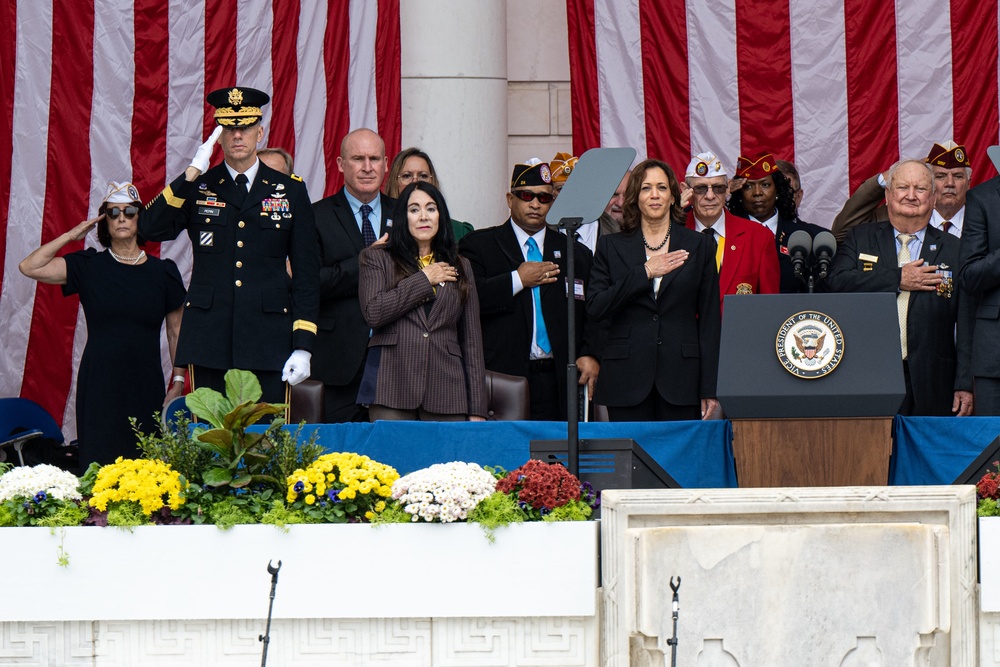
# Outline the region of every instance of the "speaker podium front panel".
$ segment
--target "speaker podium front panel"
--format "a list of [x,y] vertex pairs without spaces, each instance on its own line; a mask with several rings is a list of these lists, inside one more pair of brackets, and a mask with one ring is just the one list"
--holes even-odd
[[905,395],[895,297],[891,294],[804,294],[784,295],[726,296],[717,395],[734,429],[733,447],[740,487],[875,485],[887,484],[892,420]]

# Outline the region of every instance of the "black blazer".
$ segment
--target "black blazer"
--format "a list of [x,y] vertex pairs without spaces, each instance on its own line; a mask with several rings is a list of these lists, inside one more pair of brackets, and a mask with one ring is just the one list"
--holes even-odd
[[[460,252],[470,261],[479,298],[486,369],[498,372],[527,377],[532,336],[534,312],[530,289],[524,289],[513,296],[511,275],[525,260],[513,228],[513,222],[509,220],[504,224],[470,233],[460,241]],[[564,370],[568,363],[568,345],[566,267],[565,263],[568,245],[566,236],[546,227],[543,260],[558,264],[563,279],[541,287],[542,311],[553,352],[560,391],[560,413],[563,419],[566,415],[566,376]],[[598,331],[585,315],[585,302],[578,297],[575,313],[577,357],[587,355],[599,356]],[[592,259],[590,251],[580,243],[573,242],[575,279],[582,285],[584,297],[589,287]]]
[[959,280],[962,286],[971,296],[975,310],[974,331],[971,353],[974,377],[1000,378],[1000,346],[996,345],[1000,337],[1000,252],[1000,213],[1000,177],[995,177],[969,190],[967,194],[965,218],[960,245],[960,263]]
[[[176,355],[176,365],[193,364],[216,369],[241,368],[251,370],[280,371],[294,348],[313,349],[319,301],[318,288],[318,265],[313,208],[304,183],[298,176],[288,176],[260,163],[254,183],[239,206],[236,185],[223,162],[188,183],[182,174],[150,202],[138,220],[139,232],[149,241],[167,241],[186,231],[192,245],[193,267]],[[290,262],[294,276],[290,281],[286,269],[286,256]]]
[[[958,288],[959,241],[956,237],[927,226],[920,255],[927,265],[947,265],[954,274],[955,285],[950,299],[940,296],[934,291],[910,292],[907,320],[907,338],[909,369],[915,407],[914,414],[922,416],[947,416],[952,414],[953,391],[973,389],[969,363],[970,335],[974,311],[968,298]],[[828,283],[832,292],[898,292],[901,276],[898,264],[895,238],[896,232],[888,220],[856,226],[849,231],[839,246],[831,266]],[[956,351],[956,324],[959,344]]]
[[683,266],[663,277],[658,294],[654,296],[652,286],[643,266],[646,258],[641,231],[603,236],[598,242],[587,305],[588,317],[609,319],[607,340],[603,350],[601,371],[597,381],[595,402],[616,407],[634,406],[643,401],[655,387],[664,399],[674,405],[698,405],[701,398],[715,398],[721,323],[718,274],[715,265],[715,254],[704,235],[679,225],[672,225],[670,250],[686,249],[690,254]]
[[[320,301],[317,339],[311,363],[312,377],[327,384],[341,386],[349,384],[356,376],[361,368],[371,329],[363,318],[358,294],[359,274],[359,255],[364,245],[359,227],[342,187],[338,192],[315,203],[314,208],[320,255]],[[383,234],[391,224],[391,215],[396,201],[380,193]]]

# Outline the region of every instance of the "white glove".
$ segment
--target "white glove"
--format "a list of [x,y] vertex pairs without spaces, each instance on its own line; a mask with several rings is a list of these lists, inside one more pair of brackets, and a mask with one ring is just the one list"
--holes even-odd
[[291,385],[295,385],[305,380],[310,376],[311,370],[311,353],[303,350],[294,350],[286,362],[283,369],[282,376],[282,381],[286,381]]
[[208,139],[202,144],[198,148],[190,164],[190,165],[203,173],[207,171],[209,167],[209,163],[217,140],[223,129],[222,126],[217,126]]

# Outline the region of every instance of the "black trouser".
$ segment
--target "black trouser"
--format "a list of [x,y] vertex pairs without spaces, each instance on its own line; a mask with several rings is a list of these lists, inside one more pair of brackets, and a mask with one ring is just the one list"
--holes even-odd
[[537,421],[560,421],[564,419],[561,415],[560,407],[565,397],[560,396],[556,372],[556,365],[553,359],[530,360],[528,376],[530,400],[530,420]]
[[694,406],[686,405],[674,405],[662,398],[654,384],[650,393],[643,401],[636,405],[619,407],[608,406],[609,421],[614,422],[678,421],[683,420],[701,420],[701,408],[700,403]]

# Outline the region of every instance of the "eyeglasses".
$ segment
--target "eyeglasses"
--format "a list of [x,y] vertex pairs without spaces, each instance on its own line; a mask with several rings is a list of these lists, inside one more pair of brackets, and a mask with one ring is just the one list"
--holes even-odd
[[106,215],[108,219],[117,219],[124,212],[125,217],[131,219],[136,217],[138,213],[138,207],[134,206],[127,206],[123,208],[122,207],[114,206],[106,209]]
[[725,184],[714,184],[710,186],[706,184],[692,186],[692,189],[695,195],[702,196],[707,194],[710,187],[714,194],[721,195],[725,194],[728,190],[728,186]]
[[539,192],[535,192],[527,190],[520,190],[516,191],[511,191],[512,195],[525,202],[530,202],[537,198],[540,204],[549,204],[555,199],[554,195],[550,193]]
[[426,172],[413,173],[411,172],[405,172],[397,176],[401,183],[408,184],[414,181],[431,182],[431,175]]

